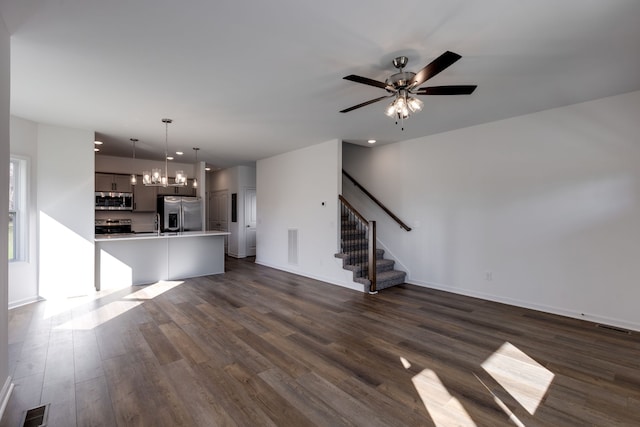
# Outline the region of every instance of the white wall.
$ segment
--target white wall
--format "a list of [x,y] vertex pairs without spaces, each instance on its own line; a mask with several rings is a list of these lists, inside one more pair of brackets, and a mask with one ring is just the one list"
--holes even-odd
[[81,295],[85,295],[94,291],[94,169],[93,132],[38,124],[37,191],[39,238],[39,294],[47,299]]
[[[409,269],[409,282],[522,306],[640,330],[640,285],[640,264],[637,259],[640,248],[640,121],[640,91],[371,149],[345,145],[344,168],[415,229],[409,233],[385,226],[378,237]],[[486,280],[487,273],[491,273],[492,280]]]
[[[352,273],[342,269],[342,263],[333,256],[338,250],[338,216],[337,197],[341,189],[341,168],[342,156],[341,141],[333,140],[324,143],[257,161],[257,263],[347,287],[363,290],[361,286],[356,286],[352,280]],[[288,229],[298,229],[298,265],[288,263]]]
[[27,210],[29,215],[27,226],[27,252],[24,260],[9,263],[9,304],[10,308],[38,300],[38,257],[37,234],[37,207],[36,203],[37,197],[37,142],[38,128],[36,123],[16,117],[11,116],[10,122],[11,154],[27,160]]
[[[212,192],[224,190],[228,190],[227,217],[229,220],[229,225],[228,250],[229,255],[238,258],[243,258],[247,256],[246,249],[246,238],[245,240],[246,228],[244,210],[245,193],[247,189],[256,188],[256,168],[250,166],[242,165],[209,173],[208,191]],[[231,194],[237,193],[237,222],[231,222]]]
[[[0,160],[0,242],[8,242],[9,180],[10,134],[10,36],[0,14]],[[9,375],[8,358],[8,311],[4,308],[8,306],[8,262],[8,246],[0,243],[0,284],[0,333],[0,417],[11,393],[11,379]]]

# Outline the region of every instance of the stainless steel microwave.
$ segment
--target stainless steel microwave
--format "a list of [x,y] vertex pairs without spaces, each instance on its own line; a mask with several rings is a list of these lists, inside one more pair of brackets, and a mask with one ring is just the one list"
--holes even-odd
[[133,193],[117,192],[95,192],[95,210],[133,210]]

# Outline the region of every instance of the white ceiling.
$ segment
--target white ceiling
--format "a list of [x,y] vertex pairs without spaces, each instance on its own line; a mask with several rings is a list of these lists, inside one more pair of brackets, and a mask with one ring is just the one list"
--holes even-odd
[[[11,114],[35,121],[95,131],[104,144],[103,154],[131,156],[130,137],[138,138],[137,157],[158,158],[163,155],[165,131],[161,118],[173,118],[169,131],[170,151],[182,150],[193,159],[192,147],[201,147],[199,158],[219,167],[234,166],[335,138],[360,144],[372,137],[385,144],[640,89],[640,1],[636,0],[400,0],[396,1],[294,0],[184,0],[1,0],[0,12],[11,35]],[[424,85],[477,84],[479,88],[470,96],[422,97],[426,108],[406,121],[404,131],[384,114],[385,101],[344,114],[338,111],[385,94],[384,90],[341,79],[351,73],[382,81],[394,71],[391,60],[401,54],[409,57],[408,71],[417,71],[448,49],[462,55],[462,59]]]

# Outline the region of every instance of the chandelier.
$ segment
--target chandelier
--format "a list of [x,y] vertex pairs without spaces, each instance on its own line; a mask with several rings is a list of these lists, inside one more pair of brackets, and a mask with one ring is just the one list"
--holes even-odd
[[169,182],[168,171],[168,125],[172,123],[172,119],[165,118],[161,120],[165,125],[165,152],[164,175],[161,168],[152,168],[151,172],[147,171],[143,171],[143,184],[146,186],[156,186],[160,187],[177,186],[187,186],[187,176],[183,170],[176,170],[176,173],[173,184]]

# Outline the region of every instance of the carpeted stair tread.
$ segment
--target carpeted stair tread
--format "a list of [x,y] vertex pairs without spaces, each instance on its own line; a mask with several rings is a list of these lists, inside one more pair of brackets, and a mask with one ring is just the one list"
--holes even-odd
[[[378,274],[389,271],[393,270],[395,263],[395,261],[388,259],[376,259],[376,273]],[[368,262],[360,264],[349,264],[343,265],[344,269],[352,271],[354,273],[354,277],[358,277],[362,275],[360,273],[368,269]],[[339,254],[336,254],[336,257],[341,258],[337,256]]]
[[[381,290],[393,286],[404,283],[406,277],[406,273],[402,271],[396,270],[392,270],[390,271],[386,271],[382,273],[377,274],[376,279],[376,290]],[[359,277],[354,279],[355,282],[360,283],[366,286],[370,286],[370,281],[365,278]]]
[[[367,250],[357,250],[349,252],[335,254],[335,257],[343,259],[344,264],[350,264],[354,261],[361,259],[366,259],[367,254]],[[380,249],[376,249],[376,259],[383,259],[384,254],[384,250]]]
[[[368,263],[367,255],[368,247],[368,241],[366,237],[366,232],[362,227],[358,227],[355,221],[351,220],[349,216],[343,215],[341,219],[341,245],[342,253],[336,253],[334,257],[342,259],[343,263],[343,268],[352,272],[353,276],[353,281],[364,285],[366,292],[370,285],[370,281],[362,276],[367,275]],[[384,258],[384,250],[380,249],[376,249],[376,286],[377,290],[384,289],[396,285],[404,283],[406,276],[405,272],[394,270],[395,262]]]

